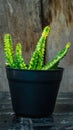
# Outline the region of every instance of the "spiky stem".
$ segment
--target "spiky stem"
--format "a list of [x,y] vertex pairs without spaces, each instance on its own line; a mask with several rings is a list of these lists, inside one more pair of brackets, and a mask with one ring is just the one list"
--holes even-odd
[[4,48],[6,60],[6,65],[11,66],[9,67],[14,67],[15,66],[14,61],[14,55],[12,43],[12,39],[10,34],[5,34],[4,39]]
[[16,46],[16,51],[15,58],[16,64],[16,68],[23,69],[27,69],[27,67],[22,56],[22,48],[21,43],[18,43]]
[[63,57],[64,59],[64,57],[67,53],[71,45],[71,44],[72,43],[68,42],[65,47],[65,48],[60,51],[53,60],[47,63],[42,69],[43,70],[53,69],[57,68],[58,64]]
[[48,26],[46,26],[43,31],[42,35],[38,42],[36,46],[36,48],[33,54],[32,53],[32,57],[30,61],[28,69],[30,69],[33,70],[31,69],[36,70],[34,69],[40,70],[41,69],[43,65],[44,59],[45,48],[46,38],[48,35],[50,31],[50,27]]

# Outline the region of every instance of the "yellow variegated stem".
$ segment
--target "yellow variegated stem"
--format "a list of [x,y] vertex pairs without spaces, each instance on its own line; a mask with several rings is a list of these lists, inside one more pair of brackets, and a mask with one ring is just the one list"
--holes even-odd
[[67,53],[71,45],[71,44],[72,43],[68,42],[65,47],[65,48],[60,51],[53,60],[46,64],[42,69],[43,70],[53,69],[57,68],[58,64],[63,57],[64,59],[64,57]]
[[16,63],[16,68],[21,69],[27,69],[26,64],[25,65],[24,60],[22,56],[22,48],[21,43],[18,43],[16,47],[16,49],[15,59]]
[[45,48],[45,44],[46,40],[44,38],[40,47],[39,54],[38,52],[38,57],[37,68],[35,69],[40,70],[41,69],[44,63],[44,58]]
[[36,46],[36,48],[33,54],[32,53],[32,57],[29,64],[28,69],[34,70],[37,69],[37,70],[42,68],[43,64],[44,58],[45,47],[46,39],[50,31],[50,27],[48,26],[46,26],[43,31],[42,35],[38,42]]
[[14,63],[14,55],[12,43],[12,39],[10,34],[5,34],[4,39],[4,48],[6,60],[6,64],[10,66],[10,67],[14,67],[15,66]]

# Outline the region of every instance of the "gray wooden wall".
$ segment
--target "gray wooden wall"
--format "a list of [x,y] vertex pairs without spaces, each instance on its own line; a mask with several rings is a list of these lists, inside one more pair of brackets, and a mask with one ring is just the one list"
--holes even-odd
[[4,53],[3,49],[4,45],[3,41],[3,37],[5,33],[9,33],[12,35],[14,46],[15,46],[17,42],[21,42],[23,47],[23,55],[27,64],[29,64],[28,63],[33,52],[37,41],[39,38],[41,34],[41,32],[44,26],[49,25],[51,26],[51,32],[47,40],[46,54],[45,61],[51,60],[56,54],[57,52],[65,46],[66,42],[71,41],[72,43],[71,49],[70,50],[66,57],[60,62],[60,66],[64,67],[64,73],[60,88],[60,91],[65,92],[72,92],[73,90],[73,1],[71,0],[0,0],[0,91],[9,91],[7,79],[5,71],[4,58]]

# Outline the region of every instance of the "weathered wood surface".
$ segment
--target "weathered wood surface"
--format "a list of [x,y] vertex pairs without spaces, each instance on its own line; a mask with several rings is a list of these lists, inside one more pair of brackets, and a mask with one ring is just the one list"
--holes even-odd
[[28,63],[31,56],[31,54],[34,49],[36,42],[38,39],[41,32],[41,26],[40,11],[40,0],[26,0],[28,1],[24,0],[7,0],[7,2],[5,6],[7,18],[8,19],[8,23],[9,33],[11,33],[13,38],[14,44],[15,46],[17,42],[21,42],[23,46],[23,54],[27,63]]
[[[53,0],[50,2],[51,1],[49,0],[50,1],[47,0],[47,2],[47,3],[45,2],[46,7],[48,4],[51,6],[49,7],[51,8],[47,7],[45,12],[44,13],[44,20],[47,19],[46,23],[50,22],[50,24],[51,28],[51,32],[49,37],[48,38],[46,54],[46,63],[49,59],[50,60],[56,55],[59,50],[63,48],[68,41],[70,41],[72,44],[68,54],[67,55],[60,63],[60,66],[64,67],[64,72],[63,77],[60,88],[60,91],[65,92],[73,91],[73,14],[72,16],[73,12],[73,1],[71,0],[70,1],[66,0]],[[50,17],[46,19],[47,15]],[[45,7],[44,5],[44,9],[45,11]],[[50,18],[50,20],[49,22],[49,18]],[[51,3],[49,4],[49,3],[48,3],[49,2]],[[48,11],[49,9],[49,12]],[[48,14],[49,13],[49,16]]]
[[[41,22],[41,18],[40,18],[41,16],[40,3],[41,5],[40,0],[26,0],[28,1],[22,0],[23,1],[19,0],[7,0],[3,1],[1,0],[0,3],[0,9],[3,9],[0,12],[1,13],[0,18],[0,27],[1,25],[0,32],[0,36],[1,36],[0,40],[2,41],[1,46],[2,49],[0,49],[1,50],[0,53],[3,53],[3,35],[6,33],[10,33],[12,35],[14,46],[19,42],[21,42],[21,43],[23,47],[23,53],[26,63],[28,64],[29,61],[33,51],[34,51],[35,46],[37,41],[38,40],[41,33],[42,27]],[[6,77],[4,74],[3,78],[4,77],[2,80],[2,76],[1,76],[1,80],[0,83],[3,85],[0,85],[0,90],[5,90],[5,87],[3,86],[6,86],[7,89],[7,85],[5,85],[6,83],[5,82]],[[3,66],[1,62],[5,62],[4,61],[3,57],[0,63],[1,68],[0,75],[3,75],[2,74],[3,71],[5,73],[3,69],[5,67],[1,67]],[[0,59],[1,57],[1,55],[4,55],[2,54],[0,54]],[[3,83],[4,83],[5,83],[4,85]]]
[[[8,85],[5,71],[4,62],[3,43],[3,37],[5,33],[9,33],[12,35],[14,46],[15,48],[16,43],[21,42],[23,47],[23,55],[27,64],[29,64],[28,63],[33,52],[37,41],[39,38],[41,34],[42,28],[47,25],[50,24],[51,28],[51,32],[49,38],[48,36],[46,51],[46,62],[54,57],[58,51],[64,47],[66,42],[69,41],[73,42],[73,15],[72,17],[73,11],[73,0],[30,0],[0,0],[0,43],[0,90],[4,91],[8,90]],[[60,64],[61,66],[65,68],[65,69],[60,89],[61,88],[60,92],[61,91],[73,91],[73,59],[73,43],[68,54]]]

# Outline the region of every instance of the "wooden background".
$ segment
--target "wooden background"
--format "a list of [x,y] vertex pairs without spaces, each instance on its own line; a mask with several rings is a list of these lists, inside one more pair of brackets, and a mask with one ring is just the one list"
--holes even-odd
[[4,53],[3,49],[4,45],[3,41],[3,37],[5,33],[9,33],[12,35],[14,46],[15,48],[16,43],[21,42],[23,47],[23,55],[27,64],[28,64],[29,61],[33,51],[34,51],[36,43],[41,35],[42,30],[46,25],[50,25],[51,27],[51,32],[47,40],[46,51],[45,62],[52,59],[60,49],[61,49],[65,46],[66,42],[71,41],[72,43],[72,45],[69,52],[65,58],[60,62],[60,66],[64,67],[64,73],[60,88],[60,91],[65,92],[72,92],[73,90],[73,0],[0,0],[0,91],[9,91],[7,79],[5,71],[4,58]]

